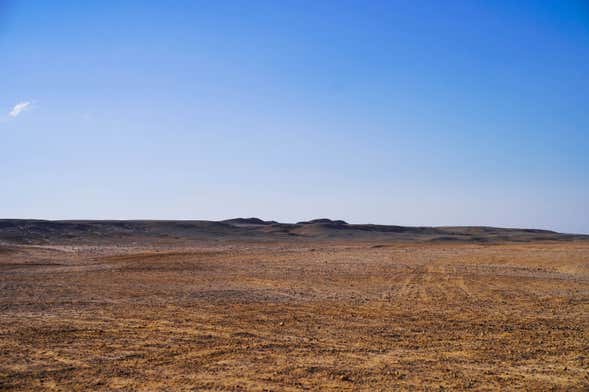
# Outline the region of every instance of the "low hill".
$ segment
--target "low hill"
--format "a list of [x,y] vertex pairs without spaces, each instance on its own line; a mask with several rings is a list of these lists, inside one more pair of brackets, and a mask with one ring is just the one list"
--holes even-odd
[[415,227],[367,224],[349,224],[342,220],[319,219],[292,224],[267,221],[256,218],[238,218],[218,222],[214,221],[188,220],[184,221],[148,220],[62,220],[56,221],[24,219],[0,219],[0,243],[9,244],[61,244],[138,243],[148,241],[160,242],[195,241],[229,241],[252,240],[266,241],[281,240],[338,240],[361,241],[367,240],[388,241],[454,241],[487,243],[500,242],[556,241],[585,240],[589,239],[587,235],[564,234],[545,230],[484,227]]

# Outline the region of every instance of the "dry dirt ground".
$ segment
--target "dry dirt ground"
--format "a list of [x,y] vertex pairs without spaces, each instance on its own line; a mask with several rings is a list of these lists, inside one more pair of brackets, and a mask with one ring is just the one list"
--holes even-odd
[[0,248],[0,390],[124,390],[128,391],[209,390],[221,391],[368,390],[589,390],[589,242],[575,242],[486,245],[461,244],[289,243],[237,243],[213,246],[109,247],[56,247],[13,246]]

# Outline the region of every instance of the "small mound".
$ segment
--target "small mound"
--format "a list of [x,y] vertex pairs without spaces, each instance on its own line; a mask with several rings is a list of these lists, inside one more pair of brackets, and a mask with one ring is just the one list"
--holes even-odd
[[249,218],[235,218],[222,221],[222,222],[232,224],[237,224],[256,225],[269,225],[277,222],[272,221],[265,221],[259,218],[253,217]]
[[307,221],[303,221],[296,223],[299,224],[324,224],[341,225],[345,225],[349,224],[345,221],[341,220],[333,220],[326,218],[318,218],[320,219],[315,219]]

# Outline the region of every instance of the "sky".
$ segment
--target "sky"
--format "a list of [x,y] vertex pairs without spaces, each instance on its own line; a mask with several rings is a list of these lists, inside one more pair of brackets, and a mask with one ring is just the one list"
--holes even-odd
[[480,225],[539,228],[589,234],[589,4],[585,1],[252,1],[0,1],[0,218],[83,219],[219,219],[253,216],[287,222],[324,217],[352,222],[409,225]]

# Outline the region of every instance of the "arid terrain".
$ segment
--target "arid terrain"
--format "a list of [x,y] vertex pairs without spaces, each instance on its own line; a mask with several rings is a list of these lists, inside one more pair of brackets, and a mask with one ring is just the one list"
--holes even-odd
[[0,220],[0,390],[242,391],[355,390],[589,390],[589,238],[544,231],[485,228],[406,228],[398,226],[350,225],[344,222],[323,220],[288,225],[247,219],[221,222],[88,221],[64,222]]

